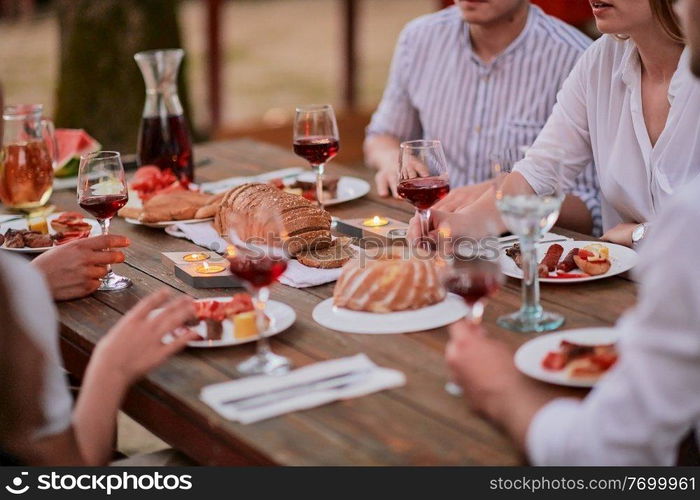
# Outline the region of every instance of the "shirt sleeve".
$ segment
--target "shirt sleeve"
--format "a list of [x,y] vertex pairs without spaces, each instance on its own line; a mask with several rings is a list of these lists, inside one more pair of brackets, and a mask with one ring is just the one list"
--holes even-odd
[[[593,160],[588,123],[586,100],[588,83],[587,78],[590,73],[590,67],[599,48],[594,44],[583,55],[565,81],[557,96],[557,101],[550,116],[532,146],[528,149],[524,159],[516,164],[514,170],[521,174],[538,194],[549,193],[556,183],[560,183],[567,191],[579,195],[589,208],[593,207],[593,199],[598,197],[598,187],[594,170],[592,164]],[[556,157],[550,152],[560,149],[566,161],[560,165],[555,162]],[[577,182],[577,177],[587,168],[590,169]]]
[[411,99],[408,87],[408,81],[410,73],[411,59],[411,25],[409,24],[400,34],[392,61],[388,81],[381,101],[366,130],[366,136],[379,135],[390,135],[402,141],[422,138],[422,128],[418,111]]
[[42,397],[44,425],[35,431],[35,437],[39,438],[57,434],[67,429],[71,423],[73,402],[68,387],[59,347],[57,316],[54,304],[44,279],[40,272],[22,258],[3,255],[0,261],[0,270],[14,285],[11,299],[13,308],[17,313],[18,320],[23,326],[26,333],[42,353],[44,359]]
[[[537,413],[528,431],[527,446],[531,462],[539,465],[671,465],[675,462],[678,445],[684,436],[700,422],[700,398],[695,397],[700,386],[700,325],[700,266],[694,266],[700,235],[687,229],[697,221],[697,211],[687,199],[685,203],[671,203],[663,214],[654,224],[644,247],[638,271],[644,276],[638,305],[624,316],[617,326],[621,336],[619,344],[620,358],[616,365],[583,401],[563,399],[553,401]],[[700,188],[699,181],[694,183],[696,198]]]
[[586,206],[590,212],[593,224],[592,235],[598,237],[603,234],[602,227],[602,214],[599,184],[594,164],[590,163],[575,180],[573,187],[566,191],[579,198]]

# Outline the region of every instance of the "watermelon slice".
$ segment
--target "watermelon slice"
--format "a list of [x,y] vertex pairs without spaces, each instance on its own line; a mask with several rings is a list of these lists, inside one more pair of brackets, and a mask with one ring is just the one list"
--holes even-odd
[[56,129],[55,136],[58,147],[58,153],[57,164],[55,174],[56,177],[69,177],[77,175],[79,166],[79,160],[81,155],[99,151],[101,147],[100,143],[93,138],[82,129]]

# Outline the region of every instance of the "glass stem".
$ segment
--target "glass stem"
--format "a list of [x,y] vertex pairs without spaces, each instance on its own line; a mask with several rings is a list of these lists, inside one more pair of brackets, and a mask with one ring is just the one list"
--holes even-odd
[[420,245],[426,249],[428,246],[429,224],[431,211],[429,209],[416,209],[419,217],[421,229]]
[[325,162],[315,166],[316,174],[316,195],[318,206],[322,209],[324,209],[323,198],[323,179],[325,168]]
[[[107,218],[109,219],[98,219],[98,220],[101,230],[102,235],[108,235],[110,226],[111,219]],[[107,267],[107,271],[106,275],[109,275],[112,271],[111,265],[108,264],[106,267]]]
[[269,287],[260,287],[252,290],[252,297],[256,315],[256,325],[258,332],[258,340],[256,344],[256,348],[257,356],[263,358],[270,352],[269,340],[265,334],[267,329],[265,319],[265,311],[267,302],[269,298]]
[[528,318],[535,319],[542,314],[542,308],[540,304],[540,295],[538,276],[537,270],[538,264],[534,240],[529,238],[521,238],[520,242],[521,246],[522,258],[523,280],[521,289],[522,299],[521,313]]
[[468,307],[468,311],[466,317],[467,321],[471,324],[477,326],[481,324],[483,318],[484,310],[484,303],[482,300],[478,300],[473,304]]

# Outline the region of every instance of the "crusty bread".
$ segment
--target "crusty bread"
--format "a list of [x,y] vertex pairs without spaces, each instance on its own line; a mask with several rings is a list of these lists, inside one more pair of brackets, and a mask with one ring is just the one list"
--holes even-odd
[[118,216],[125,218],[129,218],[138,220],[143,212],[143,208],[141,207],[125,206],[118,211]]
[[209,204],[213,196],[207,194],[191,191],[173,191],[175,192],[157,194],[144,203],[143,212],[140,217],[140,221],[149,223],[178,220],[194,219],[198,210],[203,207]]
[[[331,235],[330,231],[331,217],[327,212],[309,201],[299,196],[282,191],[268,184],[258,183],[248,183],[236,187],[225,193],[219,205],[215,215],[214,227],[220,235],[227,236],[235,216],[239,214],[250,215],[278,212],[285,230],[289,239],[287,243],[287,251],[293,256],[305,250],[313,248],[319,250],[330,247],[331,241]],[[256,227],[252,225],[247,228],[249,233],[242,237],[263,236],[256,234]]]
[[577,266],[584,272],[589,275],[594,276],[600,275],[605,273],[609,270],[611,266],[611,262],[608,260],[600,262],[590,262],[575,255],[573,258]]
[[351,245],[351,238],[339,237],[334,240],[328,248],[317,250],[306,250],[301,252],[296,255],[297,260],[301,263],[309,267],[325,269],[331,269],[340,268],[356,255],[356,251]]

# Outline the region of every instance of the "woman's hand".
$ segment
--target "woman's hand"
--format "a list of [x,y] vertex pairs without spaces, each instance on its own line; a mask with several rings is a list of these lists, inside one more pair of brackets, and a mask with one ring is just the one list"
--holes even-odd
[[633,245],[632,236],[633,231],[639,225],[636,223],[621,223],[605,232],[601,238],[602,240],[630,247]]
[[[190,330],[186,330],[169,344],[164,344],[162,340],[165,334],[183,326],[185,322],[195,317],[194,301],[188,296],[172,298],[167,290],[163,289],[150,295],[142,300],[119,321],[97,345],[92,362],[100,364],[119,379],[128,385],[162,363],[169,357],[184,348],[188,341],[198,339],[198,334]],[[162,308],[158,313],[152,314],[157,308]]]
[[68,300],[86,296],[94,292],[100,285],[100,280],[107,272],[107,265],[124,262],[126,256],[120,251],[110,249],[127,247],[130,243],[127,237],[115,235],[103,235],[78,240],[53,248],[37,257],[32,262],[42,273],[47,281],[54,300]]

